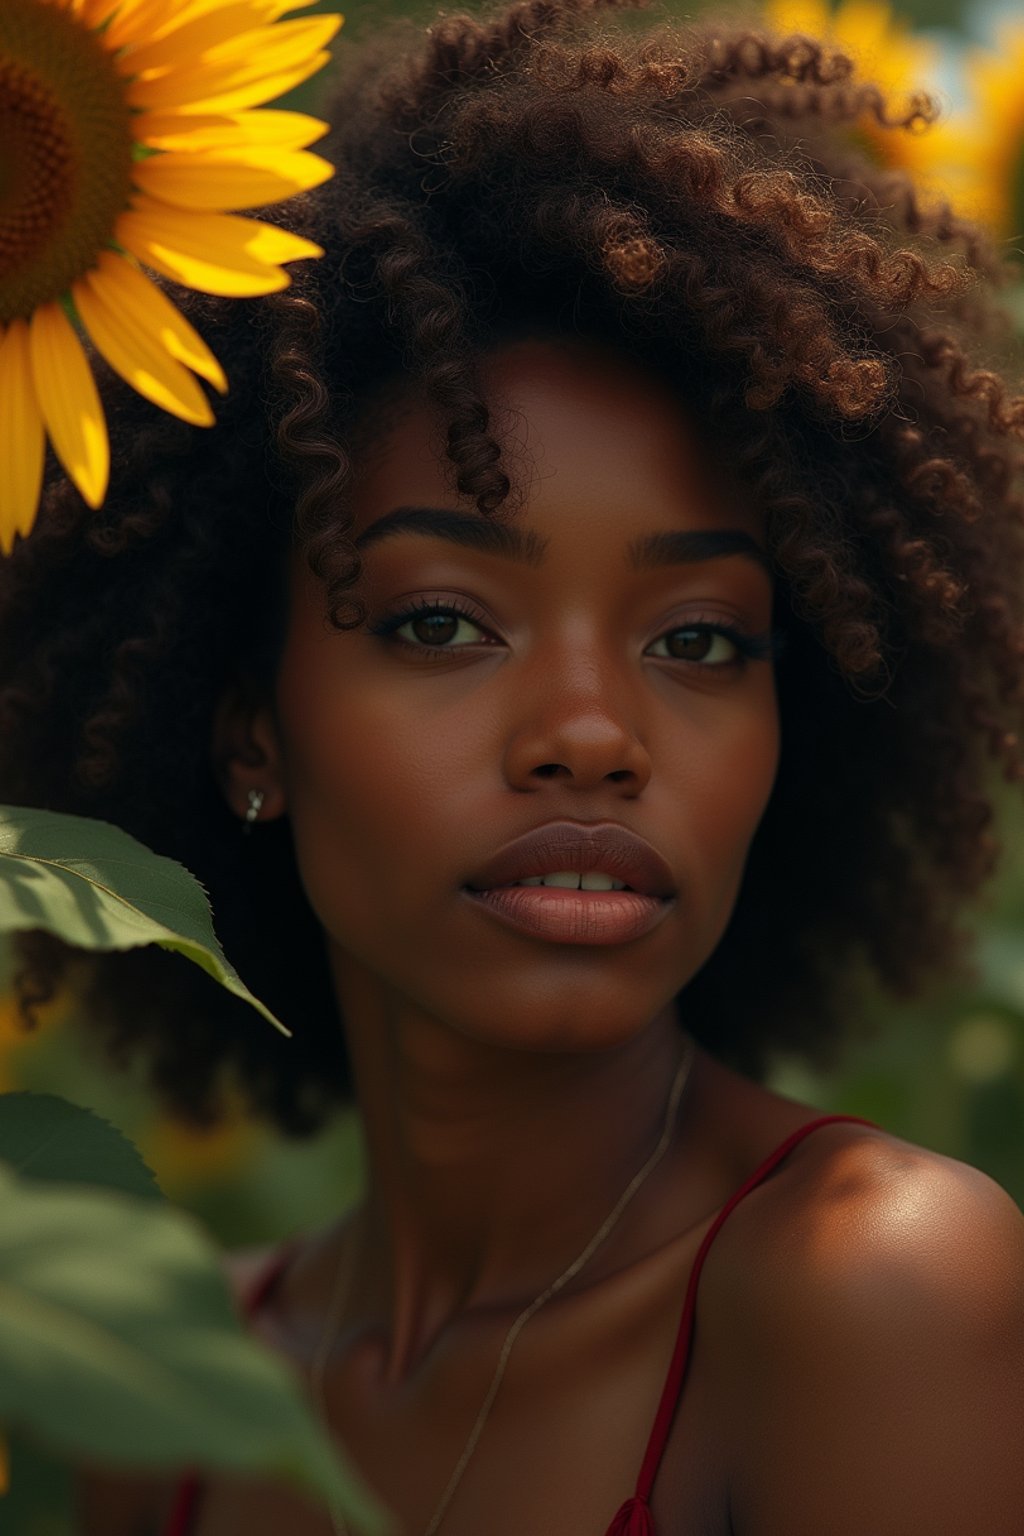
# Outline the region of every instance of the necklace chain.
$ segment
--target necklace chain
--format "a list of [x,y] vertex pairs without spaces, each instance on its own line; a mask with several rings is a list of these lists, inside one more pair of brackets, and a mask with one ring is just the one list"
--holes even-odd
[[[654,1150],[623,1192],[612,1210],[575,1260],[518,1315],[507,1332],[488,1391],[457,1464],[423,1535],[435,1536],[473,1454],[497,1396],[512,1349],[522,1329],[540,1309],[581,1271],[611,1232],[631,1200],[665,1154],[670,1143],[676,1112],[691,1069],[695,1053],[693,1041],[687,1036],[683,1054],[668,1096],[663,1130]],[[310,1378],[319,1411],[325,1424],[329,1421],[323,1381],[326,1362],[335,1338],[347,1291],[348,1267],[341,1263],[336,1276],[324,1329],[310,1369]],[[348,1527],[340,1517],[333,1517],[334,1536],[350,1536]]]

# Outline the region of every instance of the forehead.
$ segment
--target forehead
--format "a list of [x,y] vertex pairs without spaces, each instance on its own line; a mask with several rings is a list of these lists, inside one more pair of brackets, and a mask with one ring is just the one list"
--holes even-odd
[[[692,511],[708,526],[720,521],[759,535],[760,519],[751,499],[700,419],[674,395],[667,384],[628,357],[590,342],[529,340],[512,343],[485,356],[480,366],[480,383],[490,414],[489,429],[501,442],[504,466],[524,496],[518,521],[543,520],[557,511],[559,530],[570,531],[574,510],[593,536],[600,509],[618,510],[627,519],[634,510],[650,529]],[[360,427],[350,508],[357,534],[391,507],[416,503],[475,507],[472,497],[459,496],[445,448],[446,422],[417,389],[397,382],[375,401]]]
[[[500,519],[533,548],[532,563],[556,586],[567,579],[626,579],[635,559],[634,551],[659,532],[728,530],[731,547],[747,538],[747,555],[766,548],[762,513],[704,433],[700,423],[659,379],[628,358],[592,344],[529,340],[498,349],[483,359],[479,377],[490,414],[489,428],[501,442],[503,466],[523,495],[513,517]],[[348,498],[349,530],[356,542],[367,529],[407,508],[455,509],[490,527],[496,520],[479,513],[473,498],[459,495],[445,450],[446,421],[415,386],[398,379],[375,393],[352,438],[354,470]],[[289,611],[320,614],[323,597],[300,549],[293,545],[288,562]],[[406,534],[381,539],[369,555],[372,570],[380,560],[453,552],[457,546]],[[734,572],[755,570],[754,560],[728,562]],[[514,561],[501,562],[510,574],[529,568]],[[666,554],[668,569],[680,557]],[[694,558],[689,547],[680,558]]]

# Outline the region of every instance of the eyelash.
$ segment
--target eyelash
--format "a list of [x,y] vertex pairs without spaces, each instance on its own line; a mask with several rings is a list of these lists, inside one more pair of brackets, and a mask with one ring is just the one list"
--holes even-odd
[[[729,624],[699,619],[669,629],[657,638],[681,632],[724,635],[735,647],[738,655],[727,662],[688,661],[684,658],[663,657],[657,659],[672,660],[706,670],[724,670],[743,665],[749,660],[765,660],[777,658],[783,650],[784,637],[775,630],[756,635],[749,635]],[[463,618],[482,629],[487,629],[483,619],[469,607],[452,598],[444,601],[421,599],[399,612],[385,617],[368,626],[369,633],[377,637],[392,638],[408,649],[422,653],[432,661],[466,648],[462,646],[436,646],[408,641],[397,636],[396,631],[410,621],[428,614],[442,614]]]

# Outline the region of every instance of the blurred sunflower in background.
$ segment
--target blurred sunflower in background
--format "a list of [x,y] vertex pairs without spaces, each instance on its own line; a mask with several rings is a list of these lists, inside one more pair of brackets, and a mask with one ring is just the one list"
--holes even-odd
[[943,130],[929,150],[942,162],[958,205],[966,216],[983,224],[999,238],[1024,242],[1024,20],[1011,20],[996,28],[997,51],[977,46],[968,49],[963,66],[969,98],[965,110],[940,126]]
[[25,1031],[20,1019],[16,1002],[13,995],[0,996],[0,1093],[6,1093],[21,1086],[15,1063],[18,1049],[25,1041]]
[[241,1094],[230,1081],[222,1086],[217,1120],[208,1125],[187,1124],[161,1108],[137,1065],[123,1067],[120,1080],[111,1076],[108,1063],[95,1040],[80,1033],[80,981],[64,986],[44,1003],[33,1003],[31,1028],[23,1018],[12,990],[0,993],[0,1093],[27,1091],[68,1095],[113,1122],[133,1141],[171,1200],[202,1203],[204,1192],[215,1194],[238,1177],[245,1161],[260,1156],[269,1140],[269,1132],[249,1115]]
[[6,153],[0,181],[0,427],[0,549],[6,555],[34,523],[41,488],[46,437],[87,504],[98,508],[105,495],[110,468],[105,416],[80,334],[85,333],[113,369],[155,405],[199,426],[213,423],[211,406],[195,374],[223,392],[228,382],[215,356],[143,267],[184,286],[223,296],[258,296],[289,285],[282,263],[323,254],[318,245],[264,222],[235,216],[236,210],[269,205],[329,179],[334,167],[307,149],[328,125],[296,112],[253,109],[295,87],[322,67],[342,18],[336,15],[280,20],[313,0],[0,0],[0,126]]
[[[942,51],[937,43],[913,33],[913,24],[880,0],[843,0],[833,12],[827,0],[764,0],[762,10],[770,29],[783,36],[799,33],[832,43],[853,60],[861,77],[878,83],[886,99],[886,116],[891,119],[923,106],[922,92],[928,92],[939,106],[943,104],[934,86]],[[929,123],[923,115],[904,131],[883,128],[872,111],[865,111],[849,131],[851,138],[875,164],[907,171],[916,178],[926,196],[951,195],[943,157],[934,152],[933,141],[943,122]]]

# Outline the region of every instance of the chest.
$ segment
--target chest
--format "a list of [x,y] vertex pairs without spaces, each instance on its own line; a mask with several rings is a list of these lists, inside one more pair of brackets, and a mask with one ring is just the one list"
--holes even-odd
[[[515,1344],[491,1408],[439,1525],[440,1536],[606,1536],[620,1505],[634,1493],[676,1339],[686,1267],[680,1254],[659,1269],[628,1277],[612,1306],[606,1294],[534,1317]],[[330,1422],[364,1480],[400,1520],[400,1536],[423,1536],[464,1454],[492,1380],[506,1329],[498,1320],[479,1319],[479,1324],[445,1341],[419,1371],[399,1386],[388,1386],[374,1339],[348,1339],[325,1382]],[[650,1501],[656,1536],[731,1536],[728,1514],[729,1422],[714,1354],[695,1338],[683,1391],[677,1402]],[[331,1523],[295,1495],[278,1487],[234,1484],[224,1480],[206,1486],[193,1536],[280,1536],[331,1536]]]
[[[622,1403],[597,1415],[583,1404],[572,1424],[540,1403],[532,1423],[518,1425],[508,1443],[474,1455],[440,1523],[440,1536],[606,1536],[620,1506],[632,1493],[641,1458],[628,1424],[628,1409]],[[695,1436],[687,1447],[678,1434],[667,1448],[650,1501],[656,1536],[733,1536],[729,1515],[725,1448],[700,1424],[696,1393],[681,1417],[680,1428]],[[333,1536],[329,1518],[281,1486],[216,1480],[204,1488],[193,1536],[297,1536]],[[447,1444],[444,1459],[431,1457],[431,1437],[423,1435],[415,1443],[376,1442],[373,1457],[348,1451],[367,1483],[397,1519],[400,1536],[423,1536],[454,1467]]]

